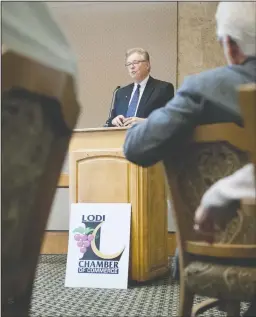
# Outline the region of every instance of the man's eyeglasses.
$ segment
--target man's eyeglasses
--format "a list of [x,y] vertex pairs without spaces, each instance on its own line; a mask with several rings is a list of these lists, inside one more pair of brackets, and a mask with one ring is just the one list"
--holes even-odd
[[125,67],[130,67],[131,65],[135,66],[133,65],[138,65],[139,63],[146,62],[146,60],[139,60],[141,61],[136,61],[130,62],[125,64]]

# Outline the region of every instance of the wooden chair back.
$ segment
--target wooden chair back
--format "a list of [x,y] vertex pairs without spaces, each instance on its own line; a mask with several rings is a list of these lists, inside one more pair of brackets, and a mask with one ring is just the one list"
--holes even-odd
[[[190,240],[197,241],[202,241],[202,236],[196,233],[193,228],[194,224],[194,214],[200,202],[202,196],[207,189],[218,180],[233,173],[248,162],[248,154],[247,156],[248,145],[245,130],[237,125],[230,123],[225,124],[221,123],[196,127],[192,140],[181,150],[174,156],[165,160],[164,164],[170,190],[170,194],[173,206],[172,210],[177,230],[177,243],[180,251],[181,257],[185,250],[186,242]],[[237,216],[230,223],[226,229],[226,231],[215,237],[215,242],[232,243],[237,243],[242,238],[243,234],[241,231],[241,217]]]
[[[187,146],[174,157],[168,158],[164,163],[173,204],[173,214],[176,224],[181,276],[180,285],[180,316],[190,315],[195,289],[188,288],[188,284],[203,283],[197,290],[203,296],[212,296],[204,290],[208,289],[204,283],[200,269],[196,260],[201,261],[207,260],[207,271],[205,275],[209,274],[209,281],[214,274],[208,267],[214,268],[224,258],[232,263],[247,263],[256,259],[256,208],[255,201],[242,201],[236,217],[230,220],[227,227],[215,237],[215,243],[211,245],[204,242],[202,237],[194,231],[194,213],[200,203],[201,197],[208,188],[218,180],[233,173],[252,160],[255,166],[256,132],[255,126],[256,112],[256,94],[255,85],[248,85],[240,88],[240,97],[241,111],[244,118],[244,129],[233,124],[216,124],[197,127],[192,140]],[[222,293],[222,298],[205,301],[194,307],[193,311],[194,315],[215,306],[219,301],[226,297]],[[238,302],[228,302],[224,304],[229,316],[239,315],[240,309]],[[248,297],[241,291],[237,297],[242,301]],[[200,276],[200,280],[192,280],[195,275]],[[216,287],[214,298],[219,291]],[[219,272],[219,266],[215,269]],[[234,307],[236,313],[233,315]],[[233,291],[232,296],[235,296]]]
[[[245,131],[248,142],[249,151],[250,159],[254,165],[255,187],[256,191],[256,83],[251,84],[243,85],[239,88],[239,92],[240,106],[244,122]],[[256,201],[248,200],[248,199],[241,202],[244,209],[256,214]]]
[[7,50],[2,57],[2,251],[2,316],[28,316],[33,283],[38,258],[51,206],[56,189],[61,169],[72,133],[79,113],[79,109],[74,88],[73,78],[68,74],[49,68],[30,59]]
[[[246,136],[248,140],[248,145],[249,149],[250,159],[254,165],[255,167],[256,165],[256,83],[251,84],[243,85],[239,88],[239,92],[240,106],[244,122]],[[256,176],[256,172],[255,170],[255,174]]]

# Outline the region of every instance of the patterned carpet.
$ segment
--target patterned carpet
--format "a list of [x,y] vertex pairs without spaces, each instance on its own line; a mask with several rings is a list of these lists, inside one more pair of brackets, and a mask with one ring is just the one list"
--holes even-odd
[[[31,317],[51,317],[55,316],[68,317],[85,317],[108,316],[125,317],[123,316],[141,317],[152,316],[156,317],[161,316],[178,316],[179,294],[179,285],[173,281],[171,275],[143,285],[129,286],[128,290],[109,290],[81,288],[65,288],[64,285],[66,262],[66,255],[42,255],[39,261],[33,294]],[[214,317],[219,317],[226,315],[222,312],[212,309],[201,316]],[[203,299],[198,297],[195,302],[199,302]]]

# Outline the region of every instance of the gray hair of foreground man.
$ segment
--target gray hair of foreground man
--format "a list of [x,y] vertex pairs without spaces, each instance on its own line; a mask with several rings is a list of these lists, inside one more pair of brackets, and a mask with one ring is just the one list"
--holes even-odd
[[229,36],[239,47],[245,56],[256,56],[256,2],[253,1],[249,2],[223,2],[219,3],[216,14],[217,30],[217,35],[219,39],[224,39]]

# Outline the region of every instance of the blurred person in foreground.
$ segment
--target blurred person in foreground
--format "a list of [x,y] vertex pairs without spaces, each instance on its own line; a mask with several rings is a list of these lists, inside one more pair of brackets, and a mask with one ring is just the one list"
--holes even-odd
[[51,14],[46,2],[28,1],[20,2],[16,1],[5,1],[1,3],[2,22],[2,54],[1,58],[2,82],[1,126],[2,140],[2,168],[1,173],[3,185],[1,189],[2,201],[1,227],[2,241],[1,255],[2,273],[1,316],[30,316],[31,300],[37,265],[47,223],[61,168],[79,112],[76,89],[76,58],[65,36]]
[[238,99],[237,87],[246,83],[256,82],[256,2],[220,2],[216,11],[217,32],[218,40],[222,46],[228,66],[220,67],[197,74],[188,77],[178,90],[174,98],[163,107],[152,112],[147,119],[135,125],[128,130],[124,146],[124,152],[127,159],[132,162],[144,167],[152,165],[163,159],[170,153],[176,150],[177,146],[187,137],[192,134],[194,128],[198,125],[225,122],[232,122],[242,126],[242,121]]
[[[147,119],[131,127],[127,132],[126,139],[124,145],[124,153],[127,159],[132,162],[144,167],[150,166],[167,157],[172,153],[192,134],[194,129],[197,125],[226,122],[232,122],[242,126],[243,121],[241,116],[237,89],[240,85],[249,83],[256,82],[256,2],[220,2],[218,6],[216,14],[217,32],[217,37],[222,47],[228,65],[189,76],[184,82],[178,90],[174,98],[167,103],[165,107],[158,109],[151,113]],[[178,269],[178,253],[176,249],[175,262],[173,273],[174,278],[178,279],[179,274]]]

